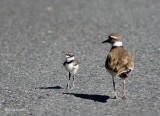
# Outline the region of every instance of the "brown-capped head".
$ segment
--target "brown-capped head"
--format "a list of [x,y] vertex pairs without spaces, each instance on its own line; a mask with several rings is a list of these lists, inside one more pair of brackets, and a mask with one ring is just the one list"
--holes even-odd
[[122,36],[116,33],[112,33],[107,37],[109,38],[101,43],[107,43],[105,42],[113,44],[114,43],[117,41],[121,41],[122,40]]

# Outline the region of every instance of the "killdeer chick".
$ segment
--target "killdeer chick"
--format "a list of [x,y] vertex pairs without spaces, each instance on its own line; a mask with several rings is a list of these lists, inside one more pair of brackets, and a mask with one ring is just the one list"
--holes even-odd
[[122,98],[126,99],[125,86],[125,79],[127,78],[127,74],[131,71],[133,70],[134,66],[133,60],[131,54],[123,48],[122,42],[121,39],[122,41],[122,36],[118,34],[114,33],[113,33],[109,35],[108,39],[102,42],[102,43],[106,43],[106,42],[111,44],[111,48],[107,56],[106,63],[105,61],[105,66],[108,72],[111,74],[113,82],[114,92],[115,96],[113,97],[114,99],[118,98],[116,90],[116,86],[115,84],[114,77],[118,76],[123,79],[122,82],[123,89],[122,92]]
[[[63,64],[63,65],[69,73],[69,77],[68,82],[66,88],[69,89],[73,88],[74,87],[74,83],[75,75],[77,72],[79,68],[79,62],[78,64],[77,60],[75,60],[74,54],[70,52],[69,51],[66,55],[65,53],[66,60]],[[72,76],[73,78],[72,77],[73,82],[72,80],[72,86],[70,86],[70,81]]]

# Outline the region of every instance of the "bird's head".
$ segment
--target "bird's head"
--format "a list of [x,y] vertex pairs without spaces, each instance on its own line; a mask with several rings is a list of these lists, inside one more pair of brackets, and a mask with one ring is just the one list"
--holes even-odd
[[65,54],[66,59],[67,61],[71,61],[74,60],[74,54],[71,52],[69,52]]
[[109,43],[113,46],[122,46],[122,36],[116,33],[113,33],[109,35],[107,40],[106,40],[101,43]]

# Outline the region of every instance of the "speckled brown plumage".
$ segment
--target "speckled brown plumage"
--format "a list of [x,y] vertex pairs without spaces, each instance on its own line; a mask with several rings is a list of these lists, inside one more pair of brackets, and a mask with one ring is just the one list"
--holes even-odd
[[107,70],[110,70],[116,73],[118,77],[119,76],[123,76],[121,75],[126,74],[131,70],[133,70],[134,65],[132,60],[132,56],[127,51],[122,48],[124,47],[114,47],[116,48],[112,48],[108,54],[107,57],[106,61],[105,66]]
[[133,70],[134,66],[133,59],[131,55],[128,51],[124,49],[121,40],[122,42],[122,36],[116,33],[113,33],[109,35],[108,40],[103,41],[102,43],[106,43],[104,42],[110,43],[112,47],[111,48],[107,56],[106,63],[105,61],[105,66],[108,72],[112,75],[114,90],[115,94],[114,98],[118,98],[115,85],[114,77],[118,76],[124,80],[122,81],[123,85],[122,98],[126,98],[125,89],[125,79],[127,78],[127,74]]

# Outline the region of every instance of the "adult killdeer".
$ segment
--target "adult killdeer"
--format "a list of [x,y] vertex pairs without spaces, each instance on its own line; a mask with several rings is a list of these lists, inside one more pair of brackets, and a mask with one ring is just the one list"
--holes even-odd
[[102,42],[102,43],[106,43],[106,42],[111,44],[112,47],[111,48],[107,56],[106,63],[105,61],[105,66],[108,72],[112,75],[114,91],[115,95],[113,98],[118,98],[115,85],[114,77],[118,76],[123,79],[122,84],[123,85],[122,98],[126,99],[125,88],[125,79],[127,78],[127,74],[131,71],[133,70],[134,66],[133,60],[132,57],[129,52],[124,49],[122,43],[122,36],[118,34],[114,33],[113,33],[109,35],[108,39]]
[[[73,53],[69,52],[66,54],[65,53],[66,60],[63,64],[63,65],[69,73],[69,77],[67,85],[67,87],[65,88],[70,89],[74,87],[74,83],[75,75],[77,72],[79,68],[79,64],[75,59]],[[73,77],[72,80],[72,86],[70,86],[70,81],[72,76]]]

